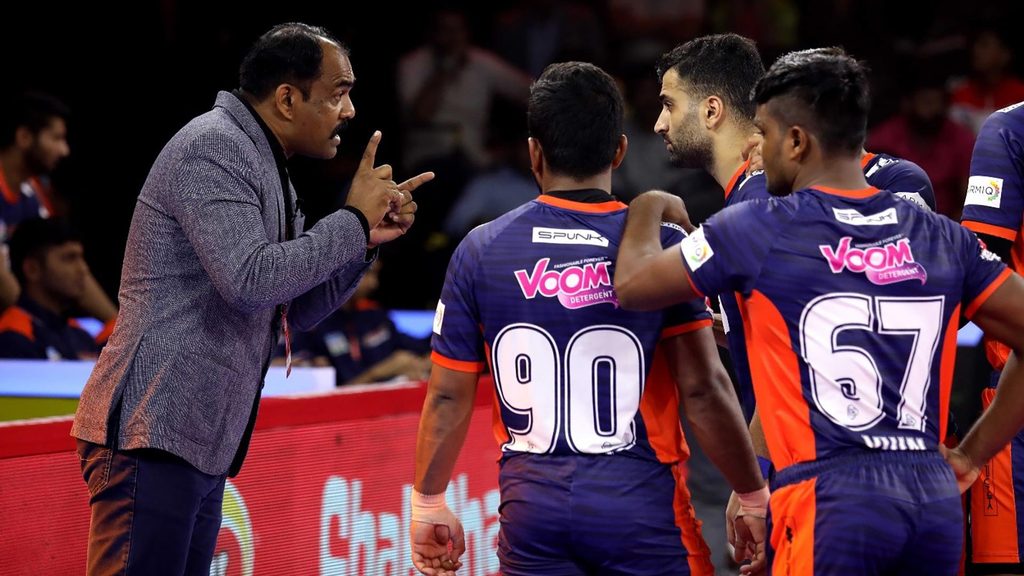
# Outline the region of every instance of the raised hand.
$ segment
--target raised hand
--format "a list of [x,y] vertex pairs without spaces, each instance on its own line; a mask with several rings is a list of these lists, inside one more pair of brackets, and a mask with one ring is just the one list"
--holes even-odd
[[369,248],[371,248],[394,239],[405,234],[412,225],[415,219],[415,213],[418,207],[411,194],[423,184],[432,180],[436,174],[432,172],[425,172],[396,185],[402,200],[393,203],[385,217],[375,226],[371,224]]
[[390,165],[374,166],[376,152],[382,136],[377,130],[370,138],[352,182],[347,201],[347,205],[357,209],[366,217],[371,231],[378,226],[389,212],[399,210],[404,202],[404,197],[399,190],[398,186],[392,179],[392,169]]

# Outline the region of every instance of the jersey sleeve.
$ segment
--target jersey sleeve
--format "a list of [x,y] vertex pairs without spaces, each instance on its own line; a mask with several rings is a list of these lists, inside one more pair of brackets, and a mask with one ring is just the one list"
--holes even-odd
[[909,160],[902,159],[897,163],[890,166],[891,177],[884,186],[875,186],[890,191],[903,198],[919,204],[922,203],[932,211],[936,211],[936,200],[931,181],[922,168]]
[[692,284],[698,294],[710,296],[735,291],[748,294],[759,274],[776,235],[791,218],[790,203],[773,199],[748,201],[728,207],[712,217],[703,225],[679,244],[682,258]]
[[474,288],[474,274],[477,267],[477,258],[471,235],[459,245],[449,263],[440,299],[435,313],[431,345],[433,350],[431,357],[435,363],[450,369],[466,372],[480,372],[484,366],[483,336],[480,327],[480,321]]
[[1024,183],[1021,176],[1024,160],[1024,144],[1008,124],[1013,120],[1009,113],[995,112],[983,125],[975,144],[962,218],[964,226],[972,230],[1013,241],[1019,232],[1024,212]]
[[[663,322],[662,339],[682,334],[702,328],[711,326],[712,320],[711,312],[703,299],[696,299],[691,301],[679,303],[666,309]],[[662,246],[666,248],[678,245],[686,236],[685,232],[678,226],[668,223],[662,223]]]
[[962,301],[966,304],[965,313],[969,319],[1012,273],[999,257],[986,249],[974,234],[967,230],[954,227],[959,237],[957,239],[960,258],[964,268],[964,280]]

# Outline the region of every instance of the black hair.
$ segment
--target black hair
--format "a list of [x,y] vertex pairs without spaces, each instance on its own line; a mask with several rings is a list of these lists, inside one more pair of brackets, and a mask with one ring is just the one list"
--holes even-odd
[[66,123],[70,117],[70,110],[62,101],[51,95],[40,92],[22,92],[9,101],[2,104],[3,112],[0,116],[0,148],[7,148],[14,143],[17,131],[20,127],[25,127],[33,134],[37,134],[46,127],[56,118],[63,119]]
[[732,33],[703,36],[685,43],[662,55],[655,68],[660,82],[669,70],[674,70],[696,93],[699,98],[716,95],[722,98],[728,106],[738,111],[740,116],[749,122],[753,120],[755,107],[750,98],[751,90],[766,72],[754,40]]
[[24,262],[28,259],[43,260],[48,250],[71,242],[77,242],[81,240],[75,231],[63,221],[56,219],[49,219],[33,218],[18,223],[8,243],[12,270],[19,282],[24,285],[26,280],[23,269]]
[[581,62],[567,62],[549,65],[531,87],[527,116],[529,133],[541,146],[547,164],[553,171],[579,180],[598,174],[609,167],[614,159],[620,137],[623,133],[623,98],[614,80],[600,68],[592,64]]
[[325,40],[336,45],[347,55],[349,50],[325,28],[295,22],[277,25],[260,37],[252,46],[242,61],[239,72],[239,87],[260,101],[268,97],[281,83],[288,83],[299,87],[304,99],[308,99],[312,85],[320,76],[323,56],[321,41]]
[[866,136],[870,99],[865,67],[838,47],[830,47],[791,52],[780,57],[757,84],[753,92],[753,100],[760,105],[779,98],[788,98],[790,102],[773,107],[773,112],[788,125],[800,124],[817,136],[827,154],[837,152],[852,153],[861,151]]

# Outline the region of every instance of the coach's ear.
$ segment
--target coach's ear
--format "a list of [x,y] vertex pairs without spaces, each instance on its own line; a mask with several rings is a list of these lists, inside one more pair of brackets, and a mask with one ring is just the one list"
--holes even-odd
[[621,134],[616,149],[616,151],[611,164],[612,169],[616,169],[619,167],[625,156],[628,148],[628,140],[625,134]]

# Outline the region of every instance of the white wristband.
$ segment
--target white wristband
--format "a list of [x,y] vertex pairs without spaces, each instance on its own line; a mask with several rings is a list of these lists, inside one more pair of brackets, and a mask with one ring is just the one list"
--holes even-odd
[[438,494],[428,495],[423,494],[412,488],[411,497],[411,519],[415,521],[429,523],[436,523],[437,519],[441,512],[447,509],[446,501],[444,492]]

